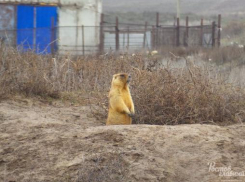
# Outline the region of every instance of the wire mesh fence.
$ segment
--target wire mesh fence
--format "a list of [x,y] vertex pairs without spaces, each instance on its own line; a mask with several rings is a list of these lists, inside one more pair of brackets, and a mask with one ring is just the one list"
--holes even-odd
[[58,37],[57,42],[58,49],[57,51],[62,54],[71,53],[71,54],[82,55],[92,53],[96,53],[99,51],[100,37],[100,27],[98,26],[78,26],[76,27],[58,27],[57,36]]
[[39,54],[47,54],[52,53],[82,55],[93,53],[99,53],[106,52],[110,50],[114,50],[118,51],[123,50],[157,49],[166,46],[192,46],[211,47],[215,45],[215,40],[217,37],[217,27],[214,22],[212,25],[192,26],[157,26],[130,24],[103,24],[100,26],[81,26],[59,27],[25,29],[11,30],[0,30],[0,38],[1,42],[11,46],[17,46],[21,51],[32,50]]
[[[107,27],[109,26],[104,26],[104,34],[104,39],[102,43],[103,45],[104,43],[104,50],[106,51],[110,49],[111,50],[117,50],[115,49],[123,50],[128,49],[132,50],[136,50],[144,48],[150,48],[151,46],[151,39],[150,41],[151,35],[151,30],[148,30],[143,27],[145,26],[125,25],[118,26],[120,27],[115,26]],[[118,34],[118,39],[117,37]]]

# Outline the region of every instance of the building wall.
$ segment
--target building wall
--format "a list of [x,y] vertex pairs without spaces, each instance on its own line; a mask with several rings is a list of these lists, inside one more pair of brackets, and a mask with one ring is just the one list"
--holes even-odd
[[16,23],[15,20],[15,10],[14,6],[10,5],[0,5],[0,40],[11,45],[14,45],[15,43],[15,31],[14,31]]
[[[4,21],[0,19],[0,29],[10,29],[14,30],[16,26],[14,5],[23,4],[35,6],[58,6],[58,27],[56,36],[57,38],[57,46],[59,53],[65,53],[69,52],[71,53],[82,54],[83,43],[86,48],[85,52],[87,53],[87,50],[94,51],[98,50],[99,40],[100,39],[99,34],[100,17],[102,10],[102,0],[24,0],[0,0],[0,17],[6,17],[6,13],[3,9],[8,11],[9,17],[11,21]],[[16,38],[15,31],[9,36],[14,43]],[[6,32],[0,31],[0,36]],[[82,27],[82,26],[84,26],[84,33]],[[4,25],[8,22],[8,25]]]
[[[83,54],[83,43],[85,48],[85,52],[88,53],[88,51],[97,51],[100,39],[99,34],[100,16],[102,11],[102,7],[101,0],[84,0],[83,5],[75,6],[61,6],[58,11],[59,16],[58,23],[59,28],[58,33],[58,49],[59,53],[66,53]],[[81,27],[84,26],[84,28]],[[83,39],[84,36],[84,41]]]
[[83,6],[87,4],[91,4],[94,3],[95,0],[0,0],[0,3],[3,4],[9,4],[7,5],[14,4],[20,4],[25,5],[23,4],[34,5],[46,5],[51,6],[49,5],[58,6],[60,5],[65,6],[72,6],[76,5],[77,6]]

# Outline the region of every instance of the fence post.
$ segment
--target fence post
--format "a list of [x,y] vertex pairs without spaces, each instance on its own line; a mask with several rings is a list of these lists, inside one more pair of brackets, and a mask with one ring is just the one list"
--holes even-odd
[[54,22],[54,17],[52,17],[51,20],[51,46],[50,44],[51,48],[51,54],[54,55],[54,40],[55,42],[54,38],[55,40],[54,31],[54,27],[55,29]]
[[155,30],[154,26],[152,26],[151,37],[151,48],[154,49],[155,47]]
[[[14,23],[14,30],[15,28],[14,37],[14,45],[16,49],[17,47],[17,35],[19,31],[17,29],[17,23]],[[14,6],[14,22],[18,21],[17,20],[17,6]]]
[[157,48],[159,44],[159,31],[158,33],[159,29],[158,30],[159,26],[159,12],[157,12],[156,15],[156,26],[155,39],[155,48]]
[[116,17],[116,25],[115,30],[116,34],[115,39],[116,37],[116,49],[118,52],[119,48],[119,29],[118,25],[119,27],[118,17]]
[[122,46],[123,44],[123,50],[125,47],[125,33],[123,33],[123,41]]
[[104,52],[104,32],[103,25],[104,19],[104,15],[102,12],[101,14],[100,29],[100,45],[99,50],[101,54]]
[[188,47],[188,43],[189,33],[189,18],[187,15],[186,20],[186,32],[185,37],[186,35],[185,42],[186,47]]
[[[38,46],[37,43],[37,19],[36,21],[37,12],[36,8],[34,5],[33,14],[34,19],[33,24],[33,38],[32,42],[33,40],[32,44],[33,43],[32,47],[33,51],[37,53],[39,51],[40,51]],[[51,17],[51,37],[52,35],[52,21],[53,17]],[[51,38],[51,43],[52,41],[52,36]],[[45,51],[47,50],[43,50],[41,51]],[[51,49],[51,44],[50,47]],[[16,20],[17,22],[17,19]],[[52,50],[51,51],[52,53]]]
[[159,25],[159,12],[157,12],[156,15],[156,27],[160,26]]
[[203,42],[203,18],[201,19],[200,28],[200,45],[202,48]]
[[129,49],[130,42],[128,41],[130,41],[130,37],[129,26],[127,28],[127,49]]
[[221,43],[221,14],[219,14],[218,17],[218,36],[217,34],[218,47],[220,47]]
[[212,23],[212,47],[215,47],[215,29],[216,25],[215,21],[213,22]]
[[144,37],[143,44],[143,48],[145,48],[146,42],[146,35],[148,23],[146,22],[145,21],[145,26]]
[[176,33],[176,46],[179,47],[180,45],[180,20],[181,19],[177,18],[177,22]]
[[82,47],[83,57],[85,54],[85,36],[84,29],[84,25],[82,25]]
[[75,53],[77,56],[78,52],[78,36],[79,30],[79,26],[76,26],[76,31],[75,44],[75,51],[76,49]]

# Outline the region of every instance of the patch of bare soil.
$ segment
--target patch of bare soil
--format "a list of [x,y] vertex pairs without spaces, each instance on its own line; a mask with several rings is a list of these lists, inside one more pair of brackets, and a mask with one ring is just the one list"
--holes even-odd
[[[60,104],[51,104],[43,103],[29,99],[20,99],[17,101],[4,101],[0,103],[0,181],[7,182],[56,182],[68,182],[72,181],[79,182],[99,182],[132,181],[143,182],[149,181],[153,182],[157,181],[172,182],[191,182],[204,181],[211,182],[231,180],[235,182],[245,181],[245,125],[236,125],[224,127],[204,125],[153,126],[143,125],[121,126],[105,126],[103,121],[97,121],[90,117],[90,112],[89,107],[67,106]],[[234,174],[231,176],[222,176],[219,170],[224,170],[224,166],[226,174]]]

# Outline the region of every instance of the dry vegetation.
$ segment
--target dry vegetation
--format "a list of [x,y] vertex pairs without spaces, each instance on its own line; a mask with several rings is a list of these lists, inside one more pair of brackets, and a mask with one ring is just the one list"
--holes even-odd
[[97,156],[92,159],[95,164],[96,165],[90,166],[92,165],[84,165],[80,168],[76,182],[94,182],[115,181],[124,181],[125,179],[126,171],[128,166],[127,162],[123,159],[122,154],[110,154],[107,156],[105,155],[101,156]]
[[203,59],[207,60],[211,59],[212,60],[218,65],[222,65],[227,63],[238,64],[244,64],[245,60],[244,59],[245,53],[245,49],[243,48],[239,48],[239,47],[235,45],[233,46],[229,46],[223,47],[219,49],[220,48],[216,48],[213,50],[206,50],[205,54],[203,55]]
[[[136,114],[133,123],[142,124],[174,125],[186,123],[209,123],[219,125],[238,123],[244,122],[245,94],[243,89],[227,83],[216,71],[216,65],[199,66],[187,58],[187,67],[176,67],[172,65],[179,56],[187,56],[197,53],[205,60],[213,59],[220,63],[224,57],[228,62],[232,49],[238,50],[233,56],[240,59],[245,54],[234,47],[203,51],[196,49],[163,49],[159,51],[169,62],[163,66],[161,56],[137,55],[118,55],[88,56],[84,57],[39,55],[30,52],[20,53],[11,48],[1,47],[0,54],[0,95],[2,99],[15,96],[11,99],[0,103],[0,181],[58,181],[93,182],[136,181],[140,182],[153,181],[216,181],[241,178],[220,178],[219,174],[208,171],[207,162],[215,162],[220,166],[232,166],[232,170],[239,172],[244,171],[243,157],[245,156],[243,139],[245,138],[243,125],[234,125],[225,127],[205,125],[154,126],[144,125],[122,126],[112,126],[104,127],[108,104],[108,93],[113,73],[127,72],[132,75],[131,91],[136,107]],[[26,99],[21,95],[34,96],[34,98]],[[60,100],[69,100],[64,105]],[[69,102],[75,102],[74,106]]]
[[[119,72],[127,72],[131,74],[133,78],[131,85],[131,90],[136,108],[136,114],[133,122],[140,124],[171,124],[196,123],[203,123],[230,124],[244,121],[245,117],[244,113],[245,107],[245,95],[244,90],[226,83],[214,70],[210,70],[209,67],[199,67],[188,61],[186,68],[171,68],[171,66],[159,67],[159,57],[140,55],[133,56],[129,55],[119,56],[114,55],[94,56],[81,57],[63,56],[57,56],[54,58],[48,55],[44,56],[37,55],[30,52],[20,53],[13,49],[2,46],[0,52],[0,94],[2,98],[17,93],[29,95],[38,95],[44,97],[59,98],[63,98],[65,93],[71,95],[77,92],[81,94],[83,99],[88,98],[91,105],[96,106],[93,110],[96,117],[102,120],[106,118],[108,101],[107,95],[110,87],[112,75]],[[229,55],[226,48],[218,50],[208,51],[204,54],[204,58],[215,57],[219,59],[220,54],[222,59],[228,59],[225,54]],[[183,55],[183,50],[179,50],[180,55]],[[240,56],[244,52],[239,52]],[[178,54],[178,50],[174,53]]]
[[240,36],[244,33],[245,29],[245,24],[243,22],[235,21],[231,21],[233,22],[229,22],[226,26],[225,25],[224,32],[223,31],[224,35],[228,35],[232,37],[236,36]]

